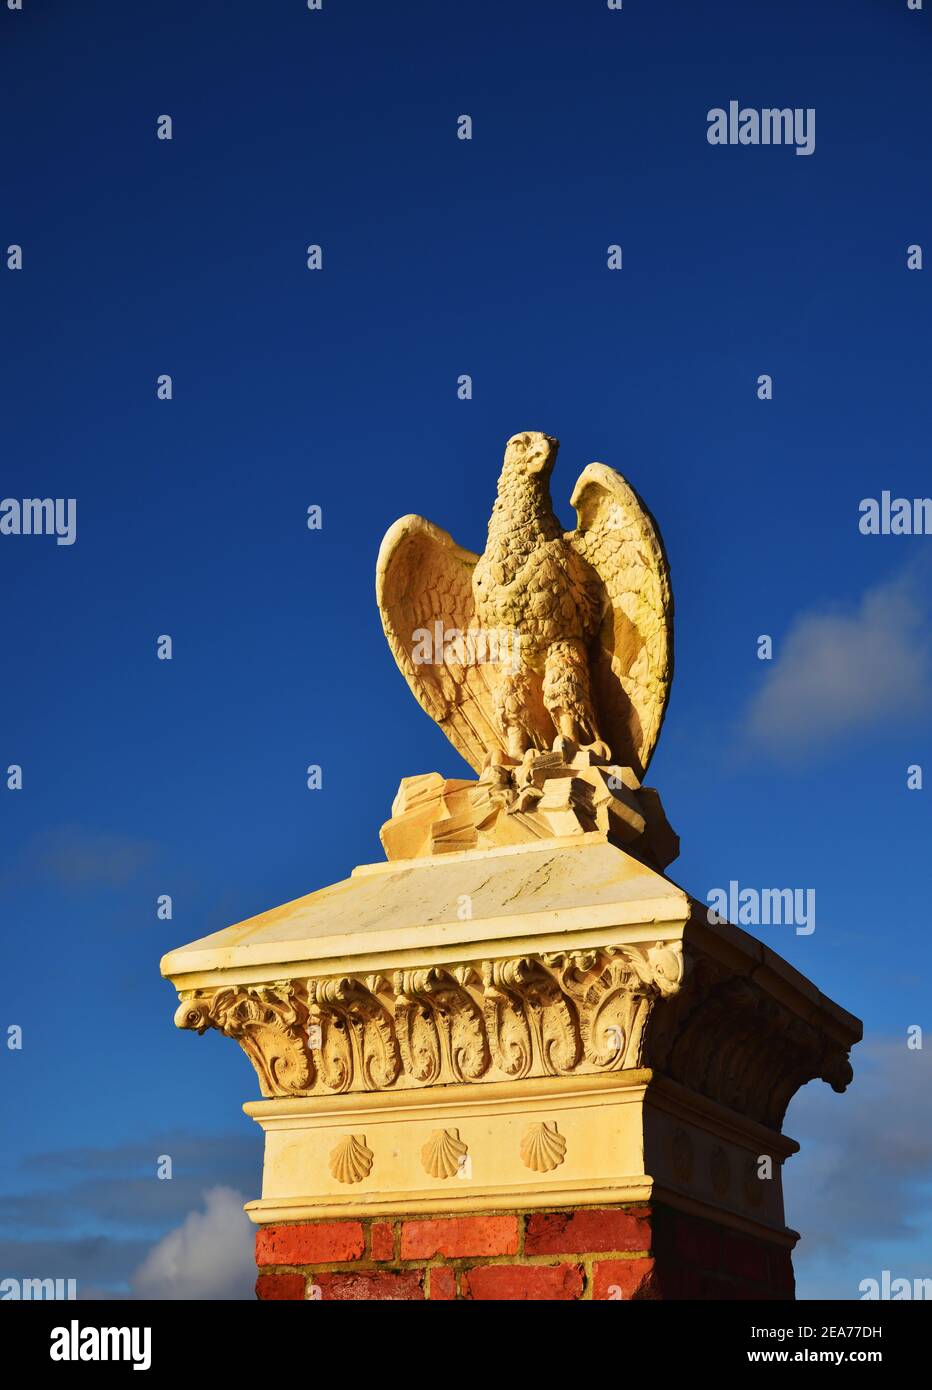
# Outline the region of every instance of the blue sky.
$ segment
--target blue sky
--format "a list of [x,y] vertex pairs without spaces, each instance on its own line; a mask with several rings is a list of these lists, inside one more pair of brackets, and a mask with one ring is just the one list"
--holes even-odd
[[[599,459],[627,475],[661,522],[677,601],[676,681],[650,778],[683,842],[672,876],[699,897],[727,882],[816,889],[817,931],[760,928],[767,941],[866,1024],[847,1096],[813,1085],[791,1107],[786,1127],[805,1147],[786,1169],[788,1223],[806,1232],[796,1258],[801,1295],[849,1297],[874,1273],[929,1274],[932,1152],[927,1053],[906,1051],[906,1027],[928,1021],[929,795],[906,789],[909,764],[930,770],[929,536],[861,536],[857,508],[863,497],[930,494],[930,273],[906,270],[907,245],[931,247],[929,17],[898,0],[788,0],[778,7],[627,0],[621,13],[596,3],[377,4],[168,0],[155,7],[25,1],[23,12],[0,11],[0,105],[5,129],[0,244],[23,246],[23,271],[0,270],[2,495],[76,497],[77,543],[0,536],[5,665],[0,691],[0,766],[23,766],[23,790],[0,789],[4,961],[0,1021],[24,1028],[23,1051],[0,1050],[0,1189],[13,1194],[0,1235],[0,1273],[78,1275],[92,1289],[158,1288],[139,1274],[155,1247],[258,1192],[259,1133],[239,1108],[255,1091],[249,1063],[228,1040],[177,1033],[157,960],[169,948],[328,883],[380,855],[377,834],[402,775],[464,767],[406,690],[381,634],[372,588],[377,545],[394,518],[416,510],[480,550],[506,437],[539,428],[563,441],[552,487],[560,516],[582,466]],[[708,145],[706,112],[729,103],[816,108],[816,151]],[[863,1214],[881,1189],[893,1205],[876,1231]],[[164,1152],[176,1157],[172,1183],[151,1176]],[[306,270],[307,244],[323,246],[323,272]],[[305,789],[309,762],[323,765],[323,790]],[[160,633],[172,634],[174,660],[155,660]],[[174,920],[155,919],[160,893],[173,895]],[[155,139],[158,115],[173,116],[173,141]],[[774,661],[757,660],[758,635],[773,636]],[[173,400],[156,400],[159,374],[172,374]],[[460,114],[473,116],[473,140],[455,138]],[[323,529],[306,529],[307,506],[323,507]],[[773,400],[757,399],[759,374],[773,376]],[[473,400],[456,398],[460,374],[473,376]],[[605,266],[613,243],[623,246],[623,271]]]

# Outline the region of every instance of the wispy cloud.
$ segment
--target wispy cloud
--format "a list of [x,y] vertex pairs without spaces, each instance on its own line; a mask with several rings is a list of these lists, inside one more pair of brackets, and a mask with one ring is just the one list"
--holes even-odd
[[0,1239],[0,1278],[76,1279],[79,1298],[86,1297],[91,1288],[108,1290],[103,1296],[110,1297],[110,1290],[125,1289],[127,1274],[143,1260],[151,1242],[139,1239],[120,1239],[97,1235],[57,1239]]
[[775,644],[776,655],[745,715],[742,732],[746,744],[776,756],[796,756],[865,729],[914,717],[932,704],[932,636],[929,624],[930,598],[923,573],[917,568],[867,590],[854,609],[815,610],[797,615],[784,638]]
[[68,886],[101,885],[107,887],[120,887],[131,881],[156,855],[158,848],[156,842],[67,825],[45,832],[35,839],[28,848],[27,857],[36,866]]
[[[110,1146],[85,1146],[39,1152],[24,1157],[20,1167],[31,1175],[38,1173],[53,1175],[77,1174],[83,1176],[92,1173],[116,1178],[151,1168],[153,1154],[167,1152],[173,1157],[176,1171],[181,1168],[196,1174],[221,1173],[221,1184],[237,1186],[243,1166],[249,1164],[252,1180],[256,1179],[260,1170],[255,1164],[261,1161],[261,1136],[250,1129],[242,1134],[196,1135],[174,1132],[128,1144]],[[231,1169],[238,1173],[235,1182],[231,1178]]]

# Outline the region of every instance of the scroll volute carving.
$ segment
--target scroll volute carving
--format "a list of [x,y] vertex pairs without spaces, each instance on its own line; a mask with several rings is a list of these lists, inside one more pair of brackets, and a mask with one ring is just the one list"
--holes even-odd
[[502,1078],[571,1074],[574,1070],[638,1065],[641,1034],[653,1000],[674,987],[680,971],[679,957],[668,947],[657,945],[624,950],[613,948],[535,958],[528,956],[454,966],[396,971],[391,980],[381,975],[332,977],[264,986],[187,993],[178,1012],[179,1025],[200,1031],[213,1026],[238,1040],[252,1060],[265,1095],[386,1090],[396,1085],[425,1086]]
[[395,974],[395,1029],[405,1069],[416,1081],[427,1085],[442,1079],[460,1082],[479,1080],[491,1065],[492,1058],[480,1008],[464,985],[475,978],[468,966],[455,974],[439,969],[400,971]]
[[574,1070],[583,1053],[577,1009],[554,975],[539,961],[525,957],[519,959],[488,963],[482,968],[486,988],[486,1017],[503,1057],[503,1062],[514,1069],[508,1074],[525,1075],[531,1069],[545,1075],[565,1074]]
[[662,943],[627,947],[608,947],[604,951],[558,954],[544,958],[557,971],[562,987],[577,1005],[583,1046],[587,1062],[601,1070],[619,1070],[643,1066],[645,1030],[657,1000],[674,994],[680,986],[685,971],[681,951]]
[[483,966],[484,1023],[498,1064],[508,1077],[518,1079],[525,1077],[531,1072],[534,1060],[531,1030],[521,1000],[505,984],[501,963],[486,962]]
[[255,1068],[263,1095],[270,1097],[307,1092],[313,1082],[313,1064],[306,1045],[307,1009],[300,990],[291,981],[253,987],[234,987],[210,991],[195,991],[184,994],[175,1015],[175,1025],[202,1033],[210,1026],[239,1042]]
[[369,977],[365,983],[349,977],[308,982],[308,1008],[309,1042],[317,1057],[322,1081],[329,1090],[336,1092],[346,1091],[355,1084],[361,1090],[381,1090],[392,1086],[400,1073],[401,1059],[390,1013],[378,996],[377,990],[385,988],[385,982],[379,977]]
[[802,1085],[818,1075],[842,1090],[852,1074],[845,1046],[765,992],[750,973],[741,975],[708,956],[691,957],[678,943],[649,942],[400,971],[392,975],[345,976],[186,992],[175,1016],[179,1026],[202,1032],[210,1026],[237,1040],[251,1059],[264,1096],[366,1092],[509,1079],[649,1068],[778,1130],[789,1100]]

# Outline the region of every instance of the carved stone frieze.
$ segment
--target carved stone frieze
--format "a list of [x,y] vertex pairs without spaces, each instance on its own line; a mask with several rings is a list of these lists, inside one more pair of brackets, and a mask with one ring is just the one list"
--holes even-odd
[[608,947],[602,952],[558,954],[545,957],[546,962],[556,970],[563,989],[576,1005],[580,1021],[581,1036],[587,1061],[600,1070],[619,1070],[643,1066],[644,1032],[657,1000],[668,997],[678,990],[684,978],[684,959],[681,948],[657,943],[652,945],[621,945]]
[[804,1083],[818,1076],[842,1090],[851,1076],[846,1046],[757,985],[753,972],[742,974],[673,940],[606,945],[595,949],[473,960],[441,967],[397,970],[388,975],[338,976],[185,992],[175,1018],[178,1025],[201,1033],[210,1026],[236,1039],[253,1062],[265,1097],[372,1092],[649,1068],[778,1131],[789,1100]]
[[[519,1030],[512,1032],[511,1043],[517,1045],[522,1060],[520,1068],[510,1075],[550,1075],[565,1074],[575,1069],[582,1054],[580,1023],[575,1005],[562,988],[557,977],[540,961],[527,957],[519,959],[484,963],[483,980],[486,991],[486,1016],[496,1041],[502,1036],[499,1019],[504,1015],[508,1023],[520,1018]],[[512,1049],[508,1058],[514,1064],[515,1053]]]
[[611,947],[599,951],[466,962],[454,967],[394,971],[393,976],[334,977],[252,988],[203,990],[186,993],[176,1016],[177,1025],[201,1032],[212,1026],[239,1041],[257,1069],[264,1095],[331,1094],[556,1075],[640,1065],[643,1029],[654,1003],[675,988],[682,976],[682,950],[658,943],[649,946]]

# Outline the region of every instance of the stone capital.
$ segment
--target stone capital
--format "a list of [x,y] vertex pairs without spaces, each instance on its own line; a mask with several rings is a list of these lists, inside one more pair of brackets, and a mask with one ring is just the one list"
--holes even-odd
[[780,1134],[787,1103],[803,1084],[820,1077],[840,1091],[852,1076],[847,1054],[861,1026],[770,949],[735,926],[709,924],[705,909],[679,887],[596,832],[538,843],[363,866],[347,880],[168,954],[161,965],[180,993],[177,1026],[200,1032],[213,1027],[238,1042],[255,1068],[263,1100],[246,1107],[267,1133],[264,1197],[250,1208],[256,1221],[293,1220],[352,1209],[407,1211],[642,1200],[657,1192],[703,1213],[726,1211],[735,1222],[782,1230],[780,1183],[765,1188],[751,1177],[762,1154],[778,1166],[796,1146]]

